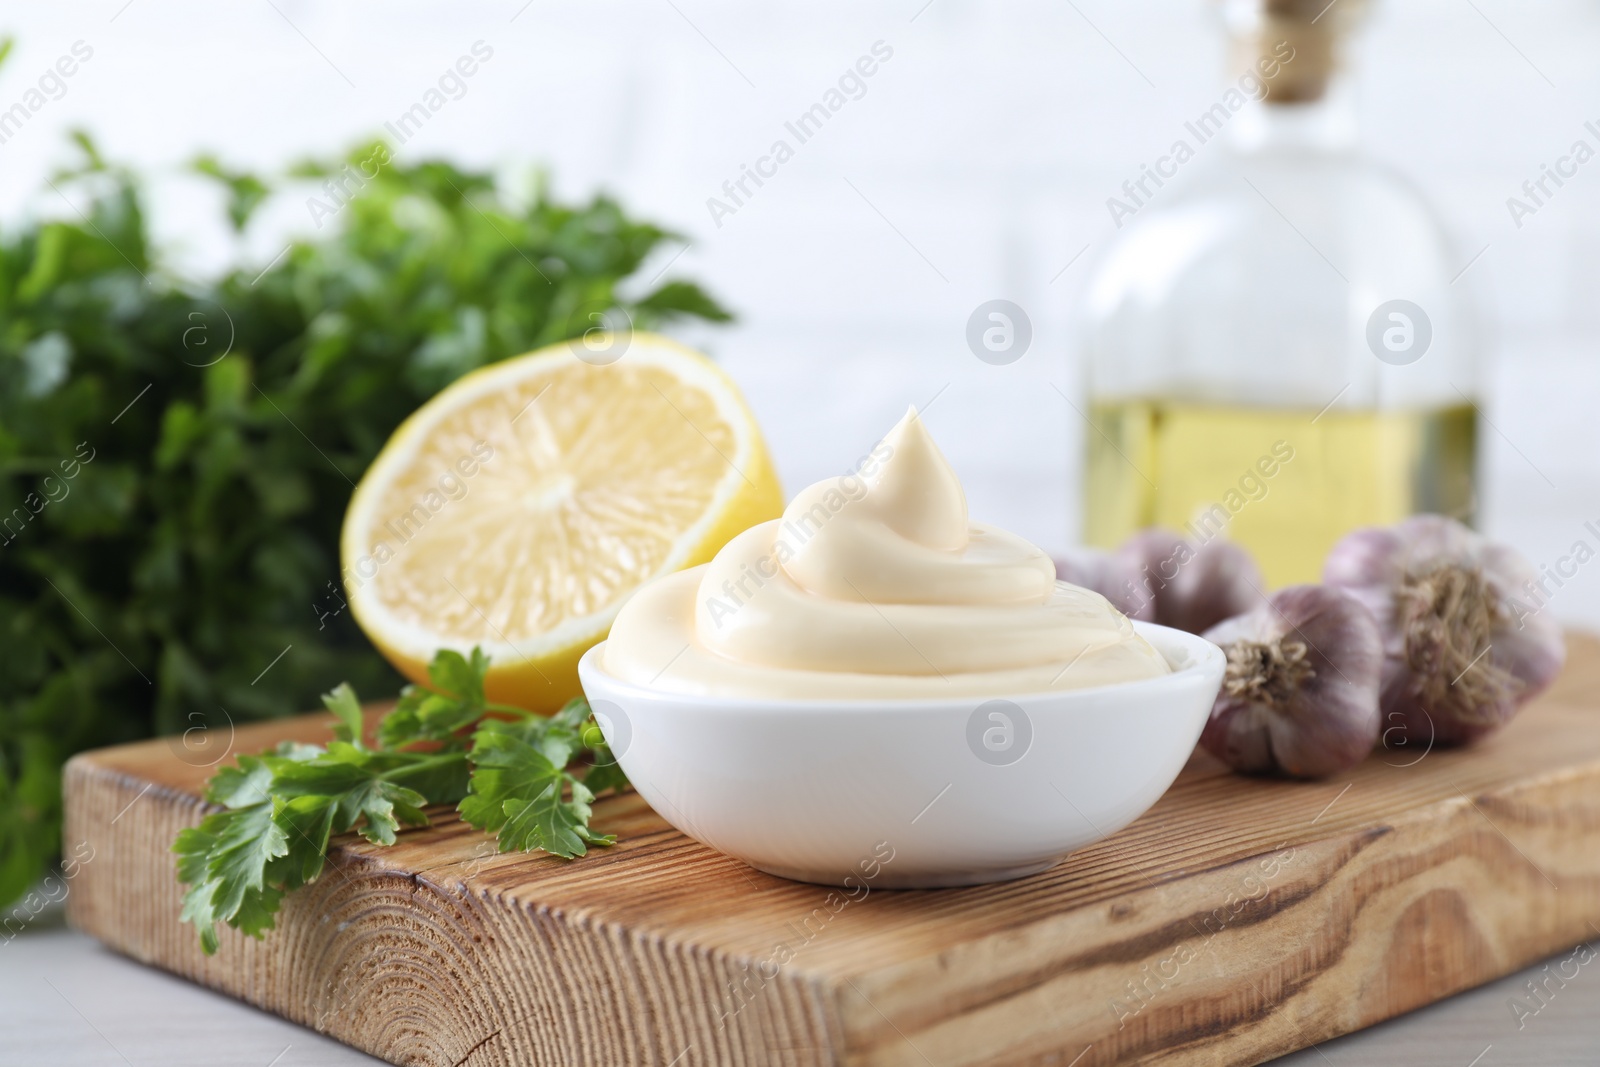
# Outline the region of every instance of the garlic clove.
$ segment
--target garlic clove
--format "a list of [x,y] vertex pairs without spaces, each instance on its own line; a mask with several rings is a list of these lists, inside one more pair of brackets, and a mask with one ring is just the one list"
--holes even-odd
[[1496,634],[1494,656],[1498,655],[1500,663],[1520,680],[1523,686],[1521,700],[1525,701],[1552,684],[1565,662],[1565,639],[1559,620],[1539,610],[1526,597],[1518,596],[1538,584],[1539,576],[1531,562],[1508,546],[1491,542],[1482,547],[1481,563],[1498,590],[1508,594],[1502,604],[1512,618]]
[[1383,655],[1378,625],[1368,610],[1352,595],[1323,586],[1305,585],[1282,589],[1250,611],[1209,628],[1203,636],[1224,649],[1229,661],[1223,685],[1201,738],[1201,746],[1234,769],[1252,773],[1273,773],[1302,778],[1322,778],[1359,764],[1377,743],[1379,723],[1378,697]]
[[1139,571],[1130,561],[1116,554],[1092,548],[1073,548],[1055,559],[1057,578],[1101,594],[1119,611],[1130,618],[1154,622],[1155,604],[1148,585]]
[[1435,515],[1415,516],[1391,527],[1357,530],[1337,543],[1325,563],[1324,582],[1355,594],[1373,613],[1382,632],[1385,656],[1381,695],[1386,743],[1417,746],[1466,743],[1488,734],[1510,719],[1519,707],[1553,680],[1564,661],[1565,647],[1559,625],[1545,613],[1531,609],[1520,597],[1538,575],[1516,550],[1491,542],[1452,519]]
[[1217,537],[1201,543],[1189,540],[1172,531],[1153,527],[1133,535],[1115,553],[1139,574],[1152,593],[1155,622],[1198,634],[1223,620],[1246,612],[1263,603],[1265,580],[1253,557],[1241,546]]

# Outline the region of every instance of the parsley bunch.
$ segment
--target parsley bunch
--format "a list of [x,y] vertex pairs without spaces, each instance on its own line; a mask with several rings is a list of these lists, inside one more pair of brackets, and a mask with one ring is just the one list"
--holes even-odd
[[[181,918],[197,927],[207,955],[218,950],[217,924],[225,923],[258,938],[271,928],[284,895],[315,880],[322,872],[331,838],[354,830],[374,844],[392,845],[401,826],[428,826],[427,806],[451,804],[469,825],[496,834],[500,852],[541,850],[569,859],[616,840],[589,828],[595,793],[628,785],[580,697],[549,717],[485,700],[483,682],[489,659],[476,647],[469,658],[448,650],[438,652],[430,665],[431,687],[406,686],[396,706],[378,723],[376,748],[363,743],[363,714],[354,689],[344,683],[322,698],[335,717],[334,739],[325,746],[285,742],[268,754],[238,757],[237,766],[221,768],[208,783],[207,799],[223,808],[179,834],[173,846],[180,881],[188,885]],[[581,758],[581,777],[570,768]]]

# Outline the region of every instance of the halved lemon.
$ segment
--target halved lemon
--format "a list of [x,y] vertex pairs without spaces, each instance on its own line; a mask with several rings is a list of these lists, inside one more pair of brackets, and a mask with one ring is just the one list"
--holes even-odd
[[482,647],[492,658],[486,685],[490,699],[538,710],[554,709],[580,691],[575,664],[584,651],[603,638],[626,596],[653,577],[707,561],[729,538],[782,512],[781,490],[753,416],[731,379],[705,357],[655,334],[633,333],[601,341],[564,343],[472,372],[433,397],[397,429],[357,486],[341,531],[342,573],[353,615],[376,646],[406,677],[423,682],[435,650]]

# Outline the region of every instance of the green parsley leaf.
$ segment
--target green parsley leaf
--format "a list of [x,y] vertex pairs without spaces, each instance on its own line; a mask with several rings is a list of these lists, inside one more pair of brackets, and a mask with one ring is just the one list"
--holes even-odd
[[395,708],[379,724],[378,738],[381,749],[394,749],[421,742],[457,743],[456,732],[473,724],[483,717],[485,710],[482,706],[413,685],[405,687]]
[[474,735],[469,757],[473,767],[471,790],[458,809],[464,820],[477,828],[498,833],[500,852],[541,849],[566,858],[584,855],[587,843],[610,845],[615,837],[597,835],[588,830],[593,793],[564,768],[579,744],[570,705],[550,720],[513,723],[487,720]]
[[192,884],[184,898],[181,918],[197,925],[207,954],[216,951],[216,923],[253,926],[257,937],[267,926],[282,894],[266,884],[267,863],[290,853],[289,841],[283,829],[273,821],[273,801],[263,801],[242,807],[232,808],[207,816],[198,827],[181,830],[173,849],[179,854],[179,877]]
[[484,678],[490,659],[477,647],[473,648],[470,662],[459,653],[452,650],[439,650],[429,665],[429,676],[434,688],[444,694],[453,696],[464,704],[481,707],[484,703]]
[[319,798],[331,804],[333,833],[344,833],[360,824],[360,831],[370,842],[391,845],[401,824],[419,826],[428,824],[422,809],[430,800],[422,794],[391,779],[434,758],[423,754],[373,754],[346,742],[334,741],[323,755],[305,762],[278,761],[275,765],[271,786],[274,796],[282,798]]
[[323,695],[322,700],[327,709],[335,715],[338,722],[335,728],[335,735],[339,740],[349,742],[361,740],[364,721],[359,701],[354,691],[348,683],[342,683],[333,690]]
[[481,720],[490,711],[485,698],[483,681],[490,660],[477,646],[467,658],[452,650],[438,651],[428,669],[433,688],[409,685],[403,689],[398,704],[379,724],[379,744],[383,749],[394,749],[421,742],[434,742],[448,748],[465,747],[459,732]]
[[208,784],[206,795],[208,800],[229,808],[240,808],[260,803],[268,798],[273,769],[261,757],[249,756],[239,756],[236,767],[220,767]]
[[[469,756],[473,769],[468,795],[458,805],[458,813],[470,825],[487,832],[498,833],[506,823],[505,803],[512,799],[528,800],[558,781],[560,768],[528,741],[531,731],[491,721],[483,725],[474,735]],[[509,850],[502,839],[501,851]]]
[[334,829],[335,805],[329,797],[307,795],[288,798],[275,798],[274,821],[282,829],[291,846],[290,852],[269,866],[268,879],[288,891],[314,881],[324,866],[327,846]]
[[[179,879],[188,885],[181,918],[197,926],[206,953],[218,950],[217,926],[228,924],[258,938],[273,927],[282,896],[318,878],[332,837],[354,830],[376,845],[392,845],[403,826],[428,826],[427,805],[456,804],[469,824],[498,833],[500,851],[541,849],[569,859],[616,840],[589,828],[595,790],[626,786],[581,697],[548,718],[486,702],[483,683],[490,660],[476,647],[469,656],[441,650],[430,665],[430,678],[439,689],[411,685],[378,727],[379,748],[369,748],[360,740],[363,720],[359,699],[349,684],[336,687],[323,700],[335,717],[334,738],[325,746],[285,742],[268,754],[238,757],[236,766],[219,768],[209,783],[206,797],[223,808],[179,834],[174,845]],[[582,779],[568,769],[576,756],[595,761]]]
[[262,803],[231,810],[214,817],[214,840],[206,864],[206,875],[219,884],[212,906],[221,918],[231,918],[239,909],[248,893],[265,888],[265,868],[271,860],[289,854],[289,843],[285,831],[273,821],[273,803]]
[[[615,835],[598,835],[589,828],[594,796],[581,781],[568,775],[562,775],[531,800],[509,799],[504,804],[506,822],[499,835],[500,851],[541,849],[568,859],[585,854],[585,843],[607,846],[615,843]],[[568,787],[569,799],[562,800],[562,782]]]

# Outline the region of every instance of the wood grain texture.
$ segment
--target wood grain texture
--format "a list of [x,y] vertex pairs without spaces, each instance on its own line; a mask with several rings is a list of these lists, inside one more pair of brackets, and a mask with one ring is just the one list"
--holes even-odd
[[[1360,1028],[1495,978],[1600,933],[1600,640],[1573,637],[1569,667],[1555,686],[1496,737],[1474,749],[1405,756],[1383,752],[1338,780],[1309,784],[1240,778],[1199,755],[1162,800],[1135,824],[1045,873],[1004,885],[929,892],[869,889],[856,897],[755,872],[676,833],[633,794],[599,803],[595,823],[622,840],[571,864],[547,856],[503,855],[448,813],[386,850],[347,838],[319,882],[287,900],[278,927],[262,943],[225,931],[218,955],[204,958],[192,928],[178,924],[180,894],[168,848],[177,831],[202,817],[201,787],[211,768],[186,766],[162,740],[80,755],[68,765],[66,849],[91,848],[68,897],[70,921],[115,948],[403,1065],[715,1065],[1252,1064]],[[282,739],[326,737],[326,716],[239,729],[232,750],[254,752]]]

